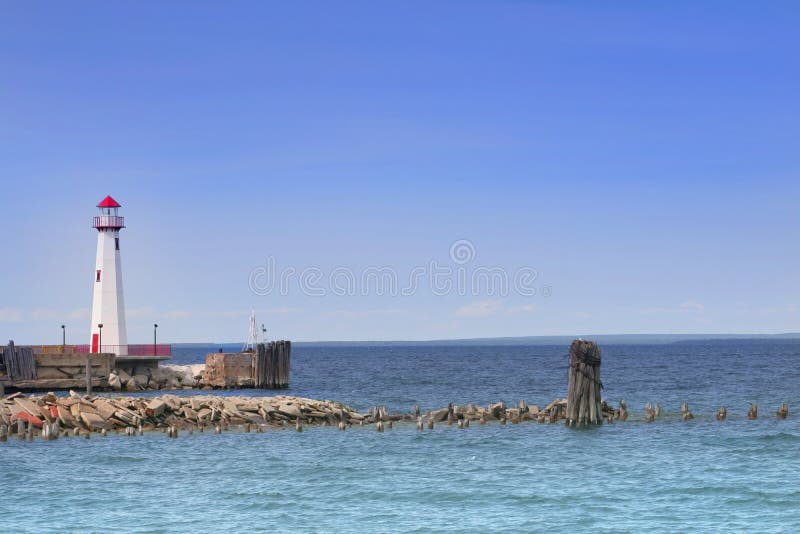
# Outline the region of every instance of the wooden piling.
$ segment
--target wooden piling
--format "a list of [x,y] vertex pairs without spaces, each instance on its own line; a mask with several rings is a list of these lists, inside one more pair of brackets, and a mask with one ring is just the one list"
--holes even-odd
[[618,419],[622,421],[626,421],[628,417],[627,404],[625,400],[623,399],[624,400],[620,400],[620,405]]
[[650,402],[647,402],[645,406],[645,422],[650,423],[652,423],[655,419],[655,411],[654,411]]
[[276,389],[281,389],[289,387],[289,382],[291,351],[291,341],[282,340],[258,344],[256,352],[253,356],[253,379],[255,388]]
[[86,357],[85,369],[86,389],[86,395],[92,395],[92,379],[91,354],[87,354]]
[[681,413],[682,411],[682,418],[685,422],[686,421],[694,419],[694,417],[691,411],[689,411],[688,403],[685,400],[682,404]]
[[577,339],[570,346],[570,357],[566,420],[567,426],[583,426],[591,424],[597,425],[602,423],[601,396],[602,383],[600,379],[601,351],[594,342]]
[[785,419],[788,415],[788,403],[785,402],[784,401],[776,412],[776,416],[780,419]]

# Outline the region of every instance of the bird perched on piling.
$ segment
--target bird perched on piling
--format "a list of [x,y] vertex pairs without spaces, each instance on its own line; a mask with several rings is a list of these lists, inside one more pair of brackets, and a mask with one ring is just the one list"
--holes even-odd
[[681,413],[682,411],[682,418],[685,422],[686,421],[694,419],[694,418],[693,414],[689,411],[688,404],[685,400],[682,404]]
[[753,420],[757,419],[758,415],[758,408],[757,404],[753,403],[751,403],[748,412],[747,417],[749,420]]
[[727,412],[726,408],[723,406],[718,409],[716,416],[717,421],[723,421],[725,420],[727,416]]
[[782,403],[778,410],[777,409],[776,416],[780,419],[785,419],[788,415],[788,405],[785,401],[784,403]]

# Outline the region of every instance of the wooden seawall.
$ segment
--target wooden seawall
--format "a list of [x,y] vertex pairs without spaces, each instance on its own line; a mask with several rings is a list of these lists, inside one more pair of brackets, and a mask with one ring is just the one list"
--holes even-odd
[[0,369],[0,389],[7,388],[27,390],[85,389],[87,384],[86,377],[87,358],[89,362],[91,383],[93,387],[104,388],[108,387],[108,377],[115,367],[115,355],[106,353],[86,354],[69,352],[59,353],[35,353],[31,347],[15,347],[12,341],[7,347],[0,347],[2,353]]

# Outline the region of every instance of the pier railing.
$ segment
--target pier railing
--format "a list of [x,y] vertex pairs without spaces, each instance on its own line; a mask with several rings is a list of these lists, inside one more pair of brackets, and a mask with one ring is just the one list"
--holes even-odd
[[111,353],[127,357],[171,357],[171,344],[140,344],[116,345],[108,345],[104,344],[93,351],[90,350],[90,346],[88,345],[76,345],[75,352],[82,353],[96,352]]
[[[92,351],[89,344],[80,344],[78,345],[34,345],[30,346],[34,354],[76,354],[99,353],[110,353],[119,354],[124,351],[128,357],[171,357],[171,344],[131,344],[124,346],[104,344],[96,350]],[[121,350],[123,348],[127,349],[125,351]]]

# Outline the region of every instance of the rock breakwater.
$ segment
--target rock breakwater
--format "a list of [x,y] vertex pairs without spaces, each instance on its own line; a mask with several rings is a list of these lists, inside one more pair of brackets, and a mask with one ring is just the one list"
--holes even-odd
[[88,396],[70,392],[69,396],[59,397],[51,393],[39,396],[16,393],[0,401],[0,440],[6,440],[12,433],[24,438],[54,439],[60,436],[123,433],[128,436],[139,435],[146,431],[161,430],[176,438],[179,431],[203,431],[208,428],[217,433],[232,428],[240,428],[246,432],[285,427],[301,430],[304,425],[330,426],[343,430],[354,425],[376,425],[377,429],[391,428],[394,422],[416,423],[417,430],[431,429],[437,424],[455,425],[466,429],[471,421],[482,424],[494,421],[502,424],[528,421],[555,422],[564,417],[566,400],[554,400],[544,410],[521,401],[517,407],[509,408],[503,403],[495,403],[484,407],[473,405],[447,407],[422,413],[418,407],[407,413],[391,413],[383,406],[376,406],[362,413],[340,402],[289,396],[254,397],[207,395],[180,396],[169,394],[151,398],[131,397]]

